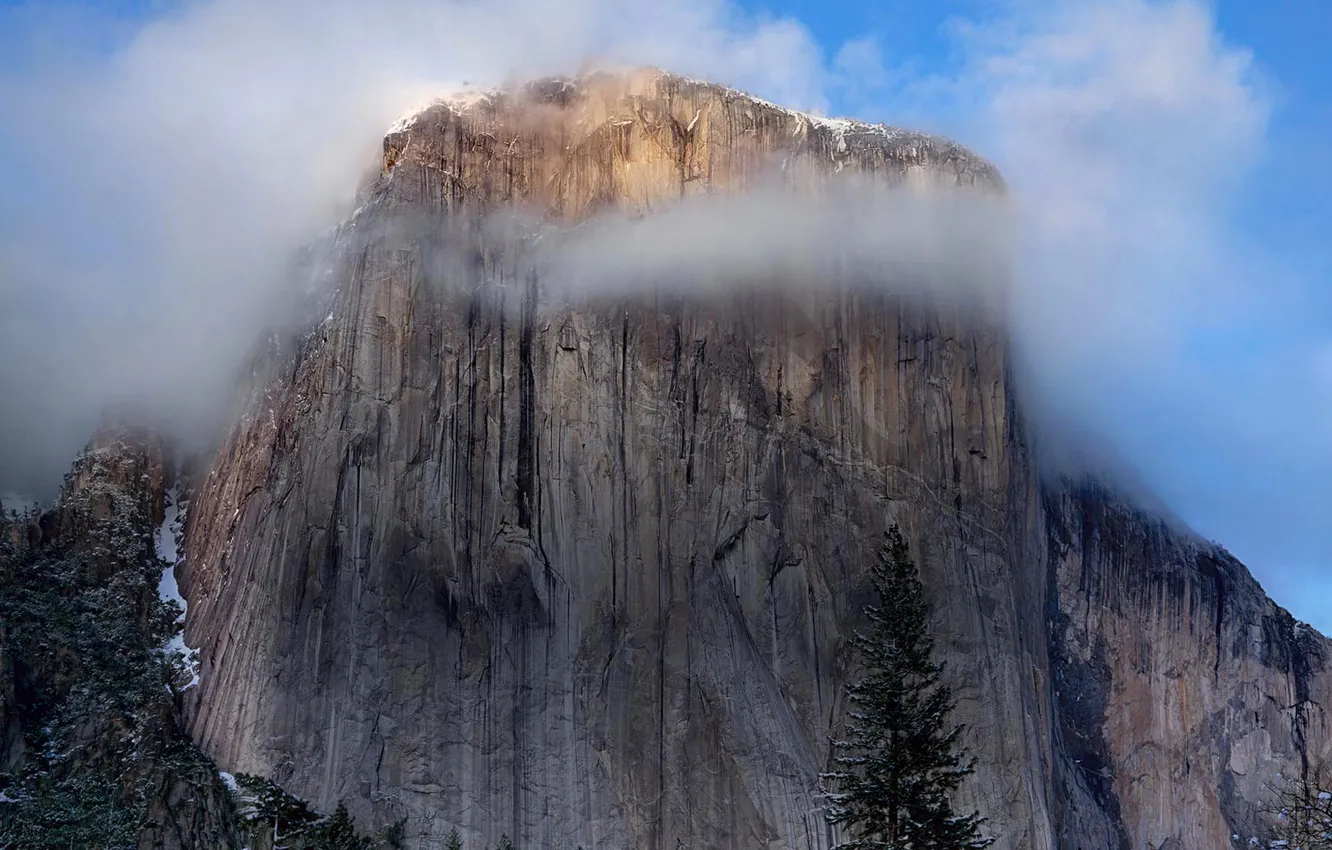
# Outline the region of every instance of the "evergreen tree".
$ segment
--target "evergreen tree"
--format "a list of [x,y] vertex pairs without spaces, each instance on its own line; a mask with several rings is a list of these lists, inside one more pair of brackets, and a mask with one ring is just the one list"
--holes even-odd
[[362,836],[357,833],[354,822],[344,804],[340,802],[333,815],[321,823],[312,831],[311,840],[307,846],[310,850],[372,850],[373,842],[367,837]]
[[462,850],[462,843],[459,832],[455,826],[451,831],[446,842],[446,850]]
[[96,774],[71,778],[42,789],[40,798],[17,798],[6,796],[0,807],[0,847],[4,850],[64,850],[68,848],[86,848],[90,850],[131,850],[138,845],[136,820],[131,812],[116,802],[113,789],[104,785]]
[[397,850],[401,850],[405,847],[407,818],[404,816],[392,824],[381,829],[376,835],[375,845],[382,845]]
[[844,738],[833,741],[835,770],[823,776],[837,787],[829,796],[828,822],[842,827],[846,839],[837,847],[852,850],[972,850],[988,846],[994,840],[981,835],[979,814],[955,815],[949,797],[973,768],[974,760],[965,758],[957,743],[963,727],[948,725],[948,717],[955,705],[950,689],[941,682],[943,665],[933,661],[933,641],[928,631],[929,610],[906,542],[894,524],[871,572],[880,605],[865,608],[870,627],[867,633],[856,632],[851,642],[867,668],[866,677],[848,686],[849,709]]
[[497,845],[497,850],[515,850],[515,846],[507,834],[502,834]]
[[283,850],[291,845],[286,843],[305,835],[320,817],[301,799],[287,793],[279,786],[266,778],[242,773],[235,776],[242,798],[241,812],[245,820],[252,825],[264,825],[266,829],[271,826],[274,850]]

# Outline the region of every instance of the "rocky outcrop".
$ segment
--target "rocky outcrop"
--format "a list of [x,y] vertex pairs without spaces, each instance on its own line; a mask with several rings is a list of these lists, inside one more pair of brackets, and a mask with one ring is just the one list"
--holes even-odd
[[1260,777],[1274,762],[1326,746],[1326,730],[1304,710],[1266,704],[1299,678],[1306,700],[1326,692],[1323,638],[1296,633],[1234,560],[1117,503],[1040,483],[1014,399],[1002,327],[951,302],[893,296],[833,269],[815,286],[774,291],[743,282],[687,297],[664,290],[593,301],[552,298],[515,230],[494,223],[507,210],[562,228],[607,208],[646,214],[693,194],[741,191],[772,175],[815,195],[852,173],[874,183],[1002,189],[993,168],[954,144],[920,134],[802,116],[719,87],[645,71],[536,85],[430,108],[387,135],[382,177],[342,236],[333,308],[230,433],[191,507],[182,584],[190,603],[186,642],[201,649],[202,676],[190,707],[193,737],[227,769],[266,774],[325,810],[344,798],[361,822],[406,819],[418,846],[439,846],[454,825],[473,843],[509,835],[525,847],[822,848],[831,845],[818,788],[850,669],[841,648],[867,599],[864,566],[891,521],[907,530],[935,608],[940,643],[979,764],[963,795],[987,814],[1000,848],[1220,846],[1251,820]]
[[1223,550],[1154,515],[1128,505],[1103,484],[1087,481],[1050,486],[1045,496],[1050,552],[1051,663],[1059,721],[1056,731],[1066,753],[1063,782],[1088,793],[1106,819],[1105,841],[1079,841],[1079,820],[1075,816],[1063,831],[1068,845],[1170,848],[1232,846],[1266,836],[1270,824],[1262,819],[1280,775],[1299,776],[1307,767],[1332,760],[1332,733],[1326,709],[1332,706],[1332,670],[1328,669],[1330,642],[1269,600],[1244,566]]
[[164,565],[155,552],[154,533],[164,516],[167,470],[161,441],[139,430],[116,426],[100,431],[76,462],[52,511],[0,518],[0,784],[0,842],[8,846],[133,846],[153,850],[236,846],[231,800],[210,762],[195,749],[183,731],[171,679],[172,669],[162,650],[178,610],[164,606],[157,592]]

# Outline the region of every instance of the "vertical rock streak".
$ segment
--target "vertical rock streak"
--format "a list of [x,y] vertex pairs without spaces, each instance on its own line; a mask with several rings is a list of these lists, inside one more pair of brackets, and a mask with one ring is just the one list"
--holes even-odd
[[190,602],[188,641],[203,657],[192,734],[227,770],[265,773],[324,807],[346,798],[357,818],[386,822],[408,815],[410,833],[441,842],[454,824],[470,839],[555,847],[827,848],[818,784],[852,668],[839,649],[868,600],[864,570],[890,521],[907,529],[934,605],[940,641],[979,768],[959,803],[983,808],[1002,847],[1221,846],[1250,823],[1265,761],[1327,750],[1325,642],[1275,609],[1240,565],[1098,492],[1039,482],[1013,400],[1003,331],[947,305],[860,290],[834,270],[815,294],[732,291],[689,299],[652,295],[575,304],[544,303],[541,279],[523,268],[518,238],[492,227],[494,212],[519,208],[555,224],[573,224],[606,205],[646,213],[686,195],[745,189],[778,163],[788,179],[818,187],[845,170],[888,184],[916,181],[999,189],[994,170],[962,149],[934,137],[803,117],[718,87],[648,72],[531,87],[461,107],[434,106],[385,140],[384,171],[369,210],[353,227],[334,314],[307,342],[292,378],[277,381],[231,433],[191,507],[182,587]]

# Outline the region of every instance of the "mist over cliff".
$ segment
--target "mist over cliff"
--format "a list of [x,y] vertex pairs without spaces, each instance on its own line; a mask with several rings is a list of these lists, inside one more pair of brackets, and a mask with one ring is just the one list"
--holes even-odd
[[[815,288],[714,267],[717,236],[669,224],[677,211],[709,216],[708,196],[766,187],[775,161],[792,194],[819,209],[853,174],[898,200],[932,192],[984,197],[1001,188],[993,167],[963,147],[927,134],[813,119],[720,86],[649,70],[550,80],[429,107],[385,136],[381,174],[341,243],[329,313],[299,344],[283,352],[193,490],[179,586],[190,603],[184,638],[200,652],[199,685],[187,708],[191,737],[224,768],[266,774],[323,808],[345,798],[357,820],[375,826],[406,818],[410,837],[438,843],[456,826],[473,842],[599,846],[831,847],[837,836],[822,827],[819,781],[850,671],[843,657],[875,544],[890,521],[908,529],[978,771],[958,799],[987,812],[1000,848],[1207,846],[1268,834],[1261,807],[1274,773],[1327,758],[1327,640],[1270,602],[1239,561],[1097,480],[1040,475],[1002,313],[987,315],[956,290],[868,279],[881,255],[857,256],[853,238],[829,254],[794,246],[794,272],[819,276]],[[550,228],[529,229],[511,210],[537,211]],[[586,296],[561,278],[591,268]],[[637,287],[638,274],[666,276],[668,287]]]
[[[1297,561],[1327,505],[1312,482],[1326,465],[1318,433],[1304,429],[1279,444],[1262,440],[1250,408],[1286,409],[1290,418],[1319,422],[1322,408],[1287,395],[1290,384],[1317,383],[1315,351],[1289,381],[1259,373],[1210,373],[1188,347],[1195,339],[1243,331],[1247,317],[1300,308],[1289,299],[1263,298],[1254,284],[1263,259],[1235,247],[1226,200],[1260,156],[1270,101],[1248,53],[1223,42],[1207,9],[1196,2],[1020,5],[955,26],[960,59],[942,75],[902,75],[882,43],[866,37],[826,50],[798,20],[753,16],[713,0],[668,5],[623,2],[447,4],[218,0],[167,9],[146,21],[122,22],[107,44],[94,25],[33,7],[7,12],[13,34],[62,33],[59,49],[35,37],[4,72],[0,100],[13,120],[0,129],[0,154],[18,176],[0,204],[1,381],[7,398],[23,399],[0,412],[0,490],[45,494],[108,402],[146,408],[179,436],[207,442],[227,418],[233,380],[262,334],[288,323],[310,269],[294,273],[296,247],[314,243],[354,209],[389,122],[438,95],[594,65],[653,64],[711,79],[814,113],[849,107],[867,117],[952,131],[998,162],[1007,180],[1009,212],[998,216],[963,205],[917,213],[894,201],[849,217],[853,204],[785,207],[766,198],[698,204],[606,239],[570,243],[584,269],[579,285],[638,275],[624,265],[668,258],[670,241],[684,234],[706,247],[696,260],[745,275],[821,251],[856,254],[885,233],[885,256],[917,265],[994,253],[1011,262],[1009,316],[1029,410],[1059,458],[1124,456],[1173,504],[1198,504],[1211,459],[1261,486],[1277,509],[1245,517],[1251,547]],[[1240,533],[1218,522],[1239,509],[1227,502],[1213,508],[1207,534]],[[1185,465],[1181,441],[1211,451]],[[1263,401],[1244,404],[1238,383]]]
[[[231,796],[219,771],[260,775],[326,813],[343,804],[360,827],[436,847],[457,831],[468,846],[547,846],[823,850],[836,846],[823,779],[858,670],[846,651],[872,591],[868,569],[889,525],[900,528],[914,553],[966,748],[978,758],[956,801],[986,814],[998,848],[1209,847],[1268,839],[1272,784],[1332,760],[1332,643],[1270,599],[1242,562],[1148,498],[1119,460],[1162,389],[1190,389],[1185,342],[1258,304],[1226,236],[1231,177],[1256,163],[1267,110],[1247,55],[1221,41],[1207,9],[1191,1],[1016,5],[955,34],[964,50],[946,77],[888,83],[878,44],[857,39],[829,56],[798,23],[749,17],[707,0],[655,10],[629,3],[383,5],[219,1],[169,8],[88,54],[24,58],[0,95],[22,120],[4,128],[3,151],[25,162],[16,202],[4,201],[3,382],[0,489],[40,487],[108,405],[146,428],[103,428],[74,464],[55,509],[0,520],[0,631],[0,765],[5,820],[80,822],[48,790],[93,791],[144,848],[232,844]],[[978,152],[943,135],[819,115],[852,102],[981,141]],[[116,695],[125,671],[145,674],[117,715],[84,696]],[[1193,413],[1228,426],[1240,390]],[[63,664],[90,637],[106,667]],[[152,719],[158,756],[146,755],[134,715]]]

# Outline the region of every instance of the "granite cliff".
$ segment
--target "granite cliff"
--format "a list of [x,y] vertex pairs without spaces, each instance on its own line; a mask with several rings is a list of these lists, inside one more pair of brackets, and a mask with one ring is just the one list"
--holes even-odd
[[648,71],[553,81],[431,106],[386,136],[381,175],[337,238],[326,320],[266,361],[264,377],[193,493],[179,580],[190,605],[185,640],[200,651],[201,679],[186,705],[193,739],[226,770],[265,774],[324,809],[345,798],[359,821],[381,825],[404,818],[415,846],[439,846],[455,825],[471,844],[511,835],[520,848],[828,848],[818,786],[850,671],[841,648],[867,597],[863,568],[889,522],[902,524],[920,564],[977,768],[963,795],[987,815],[999,848],[1219,848],[1264,832],[1257,810],[1273,776],[1332,754],[1325,707],[1332,704],[1327,641],[1278,609],[1234,558],[1095,482],[1042,475],[1015,394],[1004,329],[989,313],[829,274],[814,286],[769,290],[748,281],[687,296],[664,289],[596,299],[553,298],[524,253],[534,237],[493,223],[509,211],[559,231],[608,209],[648,215],[692,195],[742,191],[773,175],[816,196],[850,175],[879,184],[1002,194],[995,169],[959,146],[922,134],[800,115],[714,85]]

